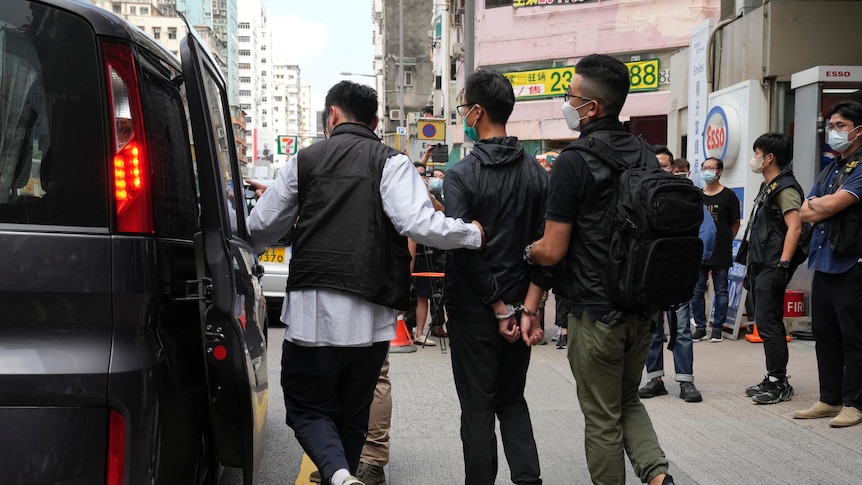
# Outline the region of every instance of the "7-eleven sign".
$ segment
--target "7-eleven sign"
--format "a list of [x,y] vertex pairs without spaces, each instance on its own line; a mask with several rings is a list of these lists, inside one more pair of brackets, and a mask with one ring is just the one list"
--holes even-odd
[[278,140],[278,154],[283,155],[294,155],[297,150],[298,141],[298,137],[294,136],[279,136],[277,140]]

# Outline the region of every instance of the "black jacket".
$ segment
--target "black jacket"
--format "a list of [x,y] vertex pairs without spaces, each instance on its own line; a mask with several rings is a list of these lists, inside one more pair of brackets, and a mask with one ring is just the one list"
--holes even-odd
[[452,317],[464,320],[493,320],[493,313],[489,305],[501,298],[506,304],[519,305],[523,302],[530,280],[547,289],[551,282],[544,269],[529,266],[523,259],[523,248],[540,236],[547,202],[549,177],[541,165],[531,156],[526,153],[516,137],[498,137],[480,140],[469,155],[447,171],[444,183],[447,216],[460,218],[467,222],[477,220],[483,225],[487,237],[484,250],[478,251],[460,249],[447,252],[445,299],[447,310]]

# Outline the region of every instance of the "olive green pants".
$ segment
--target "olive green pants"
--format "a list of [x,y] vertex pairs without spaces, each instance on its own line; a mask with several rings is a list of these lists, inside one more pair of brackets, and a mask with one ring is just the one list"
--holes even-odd
[[578,315],[569,315],[568,336],[568,356],[577,387],[578,400],[585,419],[585,447],[587,462],[593,483],[599,485],[613,485],[624,484],[626,480],[624,453],[628,455],[635,472],[644,483],[668,470],[668,462],[659,444],[650,419],[637,394],[652,336],[651,331],[656,320],[656,315],[643,318],[637,315],[626,315],[619,324],[611,326],[598,321],[585,310]]

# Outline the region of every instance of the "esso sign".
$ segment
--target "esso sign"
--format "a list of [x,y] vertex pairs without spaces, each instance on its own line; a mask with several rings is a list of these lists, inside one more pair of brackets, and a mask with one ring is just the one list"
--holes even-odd
[[719,126],[707,125],[705,134],[706,138],[705,144],[706,146],[707,152],[711,152],[716,151],[723,152],[726,146],[727,136],[727,131],[726,126]]
[[708,113],[703,133],[703,141],[704,159],[713,157],[722,160],[727,168],[732,165],[737,154],[739,141],[741,133],[738,116],[735,109],[731,107],[715,106]]
[[852,76],[852,73],[849,71],[826,71],[824,75],[828,78],[848,78]]

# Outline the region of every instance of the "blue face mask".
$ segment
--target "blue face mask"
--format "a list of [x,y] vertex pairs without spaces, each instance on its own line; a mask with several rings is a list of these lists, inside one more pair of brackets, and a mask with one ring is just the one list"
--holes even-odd
[[429,188],[433,191],[439,192],[442,191],[443,187],[443,179],[437,178],[431,178],[429,181]]
[[475,126],[478,121],[478,119],[474,123],[472,127],[467,125],[467,118],[472,110],[476,107],[474,105],[462,119],[463,123],[465,136],[475,142],[479,140],[478,134],[475,128]]
[[701,176],[702,180],[706,183],[711,183],[717,179],[716,171],[712,170],[706,170],[702,172]]

